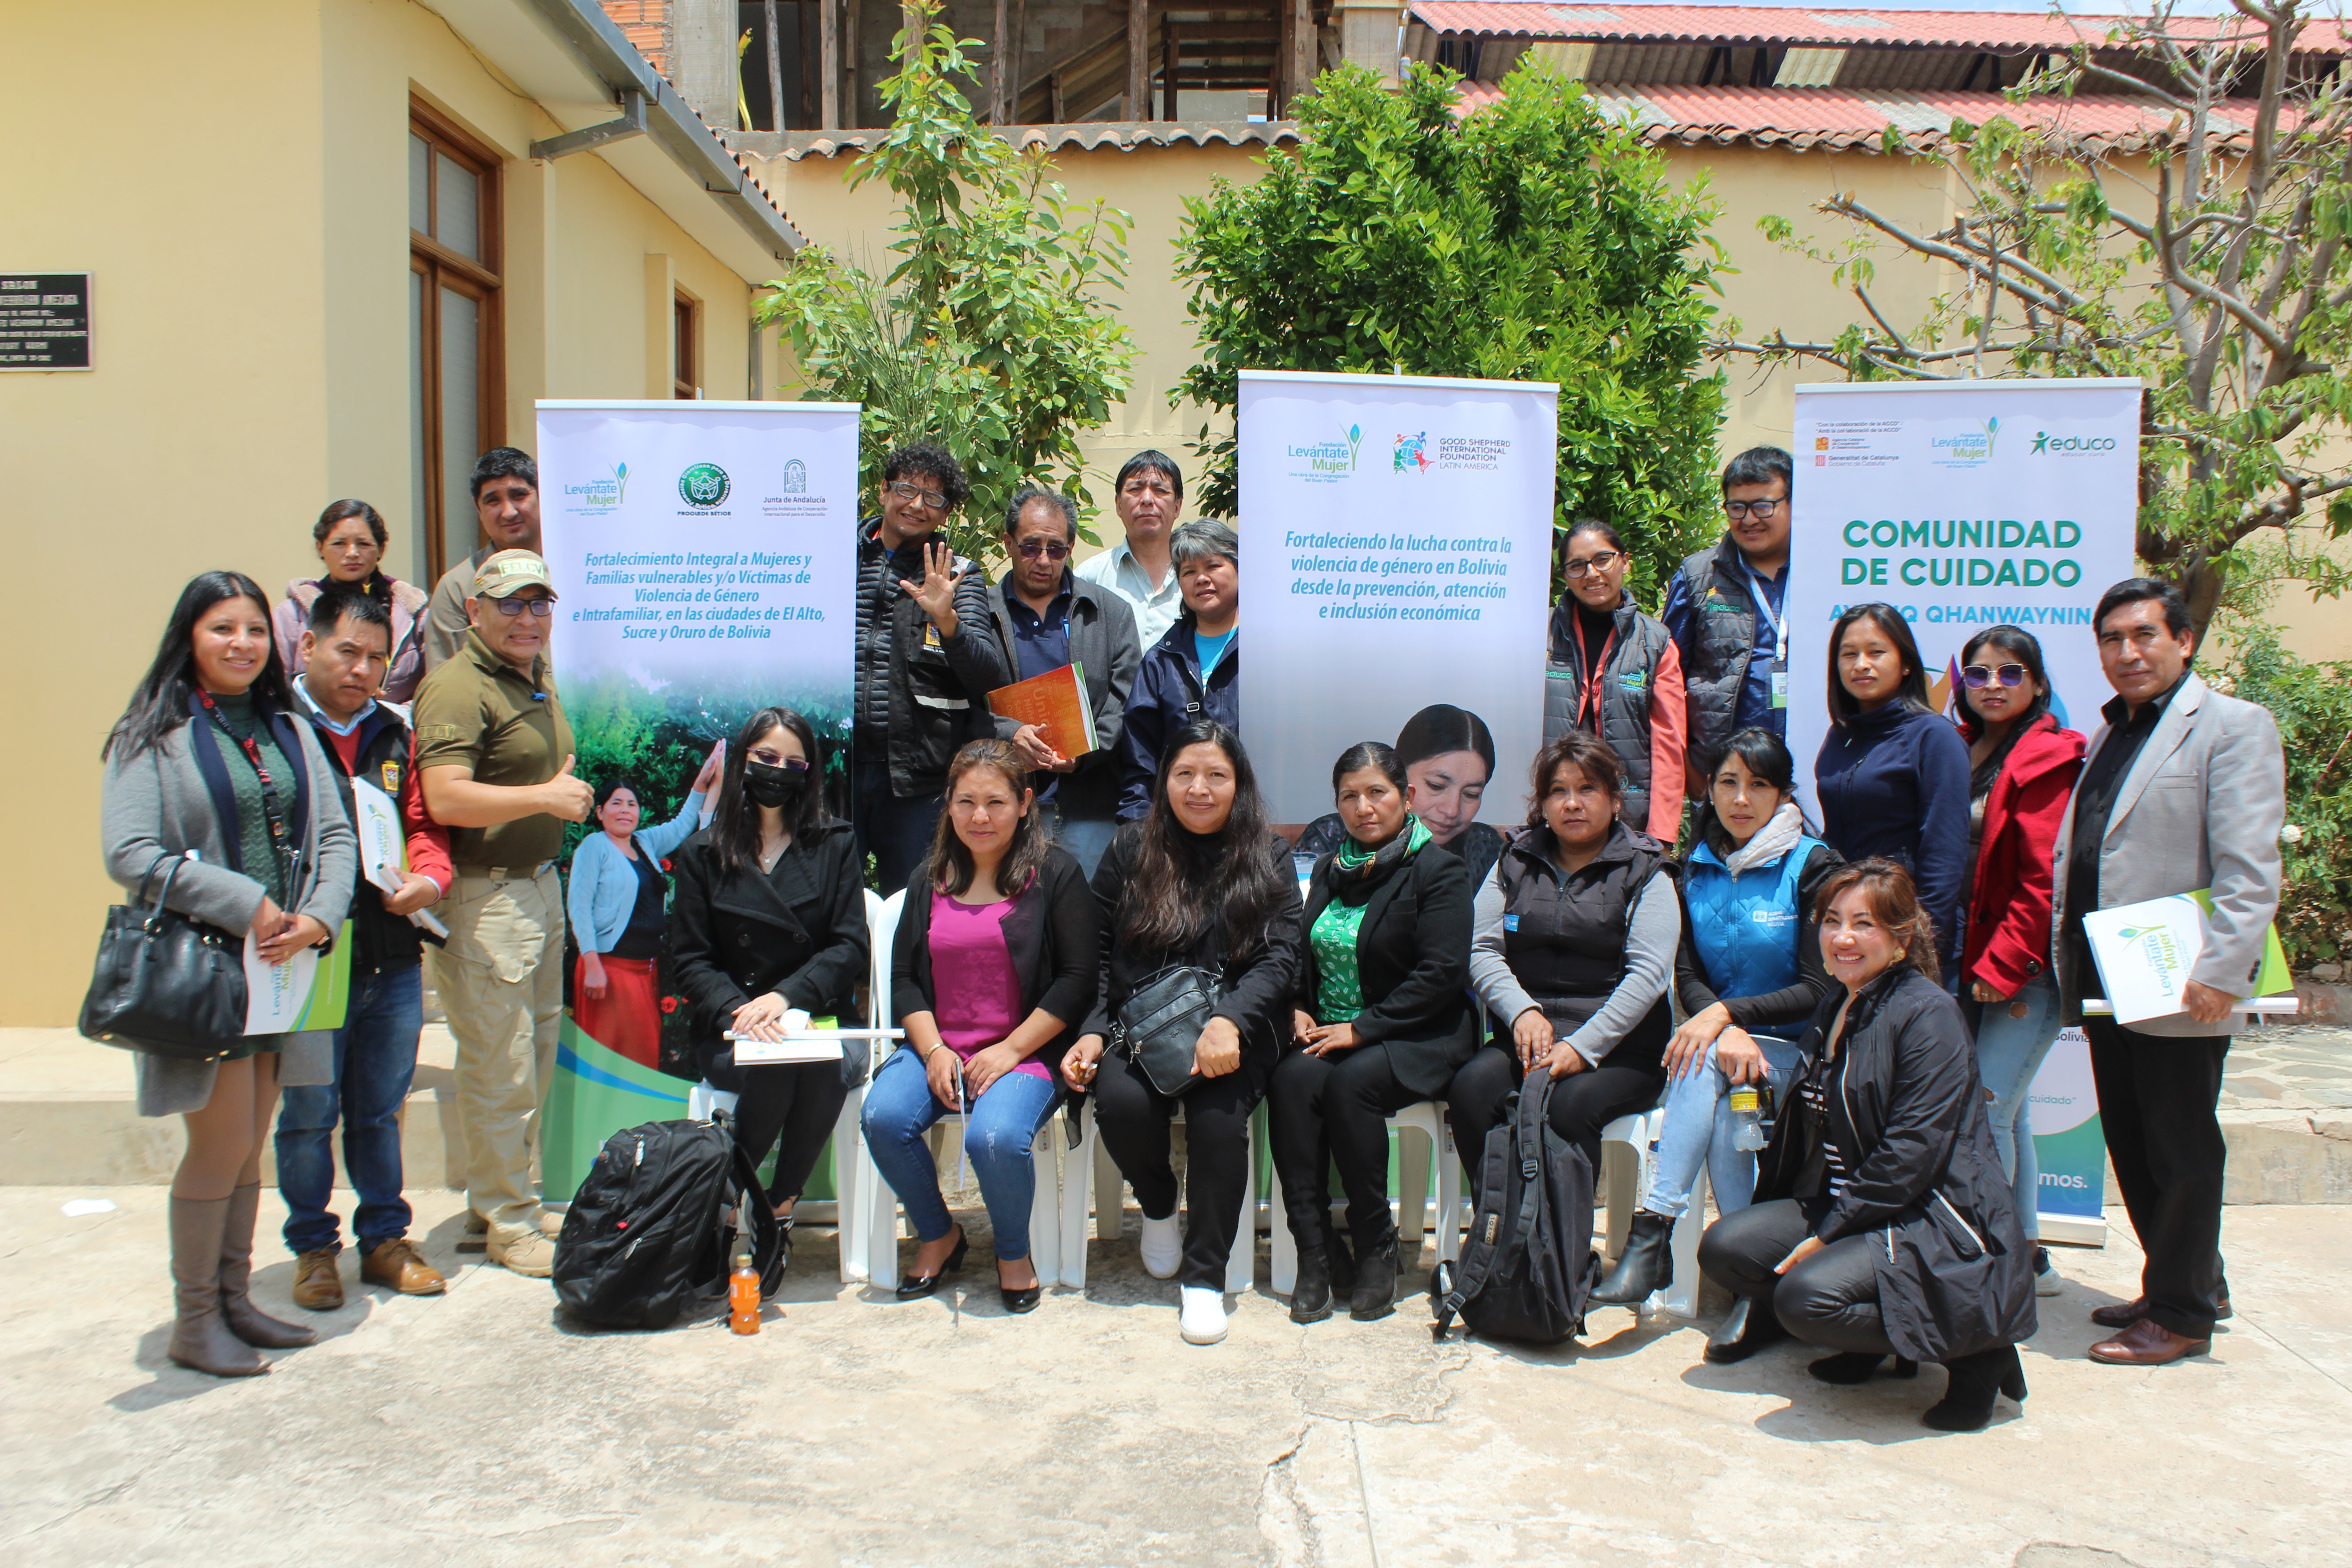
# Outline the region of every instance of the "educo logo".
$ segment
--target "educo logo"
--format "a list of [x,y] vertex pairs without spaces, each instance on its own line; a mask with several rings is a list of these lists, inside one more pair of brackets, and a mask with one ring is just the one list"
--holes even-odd
[[2031,451],[2038,455],[2063,455],[2114,451],[2117,446],[2116,438],[2109,437],[2053,437],[2044,431],[2037,431]]

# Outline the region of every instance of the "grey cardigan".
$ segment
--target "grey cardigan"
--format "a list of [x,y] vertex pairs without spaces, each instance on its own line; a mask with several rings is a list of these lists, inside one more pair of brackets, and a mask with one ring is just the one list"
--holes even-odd
[[[104,764],[101,787],[101,835],[108,872],[137,900],[141,882],[159,856],[194,850],[201,858],[185,866],[173,880],[169,905],[178,912],[240,935],[249,929],[265,894],[259,880],[233,869],[235,824],[224,825],[195,755],[191,725],[182,725],[156,748],[125,763],[119,752]],[[275,730],[281,748],[291,735],[299,745],[309,805],[290,912],[316,917],[331,933],[341,933],[358,872],[356,840],[332,773],[308,722]],[[212,1097],[215,1064],[178,1061],[135,1050],[138,1113],[161,1116],[201,1110]],[[314,1031],[281,1036],[279,1082],[289,1087],[332,1082],[332,1032]]]

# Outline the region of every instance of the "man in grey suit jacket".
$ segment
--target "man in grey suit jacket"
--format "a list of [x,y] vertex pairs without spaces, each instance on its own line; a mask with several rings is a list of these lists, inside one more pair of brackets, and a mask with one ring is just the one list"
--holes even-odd
[[[2134,578],[2107,590],[2094,616],[2104,671],[2119,695],[2105,706],[2054,847],[2053,957],[2066,1024],[2081,1022],[2088,1037],[2106,1146],[2145,1258],[2141,1297],[2093,1312],[2095,1321],[2124,1331],[2090,1348],[2092,1359],[2121,1365],[2160,1365],[2209,1349],[2214,1320],[2229,1311],[2218,1250],[2225,1149],[2215,1110],[2239,1000],[2250,994],[2279,898],[2285,774],[2276,726],[2267,710],[2212,690],[2189,668],[2197,637],[2179,590],[2154,579]],[[2212,901],[2207,942],[2183,993],[2183,1012],[2124,1026],[2109,1016],[2082,1016],[2082,999],[2104,991],[2082,932],[2084,912],[2208,889]]]

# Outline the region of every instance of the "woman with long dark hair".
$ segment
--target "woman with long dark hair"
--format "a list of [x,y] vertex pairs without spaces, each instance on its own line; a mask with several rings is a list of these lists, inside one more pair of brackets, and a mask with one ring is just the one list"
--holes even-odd
[[1559,559],[1567,590],[1550,617],[1543,738],[1549,742],[1577,728],[1604,740],[1618,756],[1624,783],[1619,807],[1627,826],[1671,848],[1678,837],[1685,795],[1685,685],[1677,646],[1661,621],[1641,611],[1622,588],[1631,556],[1623,539],[1606,522],[1589,518],[1575,521],[1559,541]]
[[1701,1269],[1754,1304],[1749,1338],[1759,1345],[1784,1333],[1836,1352],[1811,1363],[1813,1375],[1829,1384],[1861,1384],[1894,1355],[1896,1376],[1912,1376],[1918,1362],[1941,1362],[1950,1376],[1944,1398],[1922,1416],[1936,1430],[1979,1430],[1990,1418],[1998,1394],[2021,1403],[2027,1392],[2015,1347],[2036,1330],[2031,1257],[2007,1180],[2001,1175],[1970,1044],[1957,1003],[1938,983],[1934,934],[1906,869],[1881,858],[1839,868],[1822,885],[1816,902],[1824,962],[1837,984],[1817,1006],[1803,1041],[1795,1093],[1760,1158],[1755,1203],[1711,1225],[1700,1245]]
[[[2051,691],[2038,639],[2021,627],[2001,624],[1970,637],[1962,654],[1960,734],[1969,746],[1971,890],[1960,963],[1961,1005],[1974,1026],[1978,1067],[1988,1096],[1993,1139],[2028,1237],[2038,1240],[2038,1166],[2030,1118],[2030,1087],[2062,1026],[2059,999],[2051,964],[2055,841],[2085,754],[2086,740],[2050,713]],[[2063,1283],[2038,1244],[2034,1260],[2037,1295],[2055,1295]]]
[[[1270,1137],[1299,1262],[1289,1313],[1296,1322],[1318,1321],[1330,1314],[1336,1279],[1348,1279],[1351,1317],[1369,1321],[1389,1314],[1400,1266],[1387,1190],[1389,1116],[1412,1103],[1439,1098],[1477,1042],[1466,993],[1472,887],[1461,861],[1434,848],[1434,837],[1417,816],[1402,759],[1390,747],[1368,741],[1344,752],[1333,767],[1334,796],[1349,834],[1345,845],[1317,861],[1305,900],[1304,943],[1293,1016],[1293,1048],[1274,1069],[1270,1091]],[[1349,1198],[1349,1260],[1330,1225],[1328,1171],[1336,1162]]]
[[391,620],[391,653],[380,696],[395,703],[407,703],[425,675],[424,647],[429,597],[425,592],[383,572],[381,565],[388,542],[388,530],[375,508],[362,500],[336,500],[322,511],[313,529],[313,544],[325,570],[320,578],[289,580],[286,597],[273,613],[272,623],[279,657],[290,679],[301,674],[300,641],[319,596],[331,591],[357,594],[383,604]]
[[850,826],[827,816],[822,797],[823,759],[813,728],[798,711],[776,705],[751,714],[726,752],[713,819],[677,850],[670,916],[671,952],[677,989],[691,1008],[689,1032],[706,1079],[738,1094],[736,1137],[756,1164],[776,1145],[778,1161],[767,1197],[787,1233],[795,1202],[835,1127],[850,1082],[864,1073],[864,1045],[846,1042],[840,1061],[737,1066],[726,1032],[754,1040],[772,1040],[810,1016],[849,1016],[870,960],[862,879]]
[[1825,840],[1850,862],[1878,856],[1906,868],[1933,928],[1941,973],[1955,975],[1960,952],[1960,917],[1967,887],[1969,803],[1968,747],[1952,723],[1934,710],[1917,646],[1901,612],[1890,604],[1872,603],[1851,606],[1833,624],[1829,640],[1828,703],[1832,725],[1818,752],[1815,774]]
[[[359,867],[356,842],[334,774],[309,723],[300,719],[270,633],[269,607],[258,584],[239,573],[205,572],[183,589],[152,662],[102,750],[101,832],[108,873],[142,902],[169,878],[168,907],[236,941],[248,934],[265,963],[277,963],[329,941],[343,923]],[[251,1247],[258,1205],[261,1154],[281,1085],[321,1085],[333,1081],[331,1030],[223,1039],[219,1058],[200,1063],[135,1053],[138,1109],[142,1116],[183,1115],[187,1145],[172,1184],[169,1224],[177,1313],[167,1352],[178,1363],[223,1377],[268,1372],[252,1347],[289,1349],[314,1342],[314,1331],[263,1314],[250,1300]]]
[[919,1242],[915,1268],[898,1287],[901,1300],[930,1295],[965,1260],[967,1238],[946,1207],[926,1133],[944,1115],[964,1114],[963,1144],[990,1215],[1002,1303],[1010,1313],[1035,1308],[1043,1289],[1032,1260],[1029,1226],[1036,1183],[1031,1145],[1064,1094],[1060,1065],[1093,1005],[1099,964],[1098,915],[1076,858],[1051,842],[1041,823],[1025,754],[1007,740],[986,739],[965,743],[949,765],[942,815],[926,861],[906,892],[894,947],[891,1011],[907,1039],[880,1069],[863,1106],[863,1130],[877,1165],[906,1208]]
[[[1301,905],[1288,843],[1270,828],[1263,798],[1238,736],[1220,721],[1199,718],[1177,729],[1161,752],[1144,816],[1121,827],[1092,883],[1108,939],[1100,997],[1065,1067],[1072,1085],[1096,1090],[1100,1137],[1135,1192],[1144,1215],[1141,1258],[1154,1278],[1180,1278],[1181,1333],[1192,1343],[1213,1343],[1226,1333],[1223,1290],[1226,1263],[1239,1229],[1250,1149],[1250,1119],[1282,1049],[1296,979]],[[1107,1041],[1139,987],[1177,964],[1213,973],[1215,1005],[1193,1047],[1193,1079],[1176,1094],[1162,1093],[1127,1054],[1105,1056]],[[1180,1246],[1169,1129],[1180,1103],[1185,1112],[1191,1203]]]

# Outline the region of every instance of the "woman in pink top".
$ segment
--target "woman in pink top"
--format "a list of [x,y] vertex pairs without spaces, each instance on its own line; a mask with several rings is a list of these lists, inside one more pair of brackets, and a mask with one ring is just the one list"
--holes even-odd
[[990,738],[964,745],[950,766],[943,812],[926,863],[907,890],[894,949],[892,1011],[907,1039],[877,1072],[864,1103],[863,1128],[876,1163],[904,1205],[919,1239],[915,1268],[898,1287],[901,1300],[930,1295],[966,1258],[967,1237],[946,1208],[925,1134],[942,1116],[964,1114],[964,1147],[991,1216],[1003,1304],[1012,1313],[1035,1307],[1042,1289],[1030,1258],[1029,1217],[1035,1189],[1031,1143],[1066,1090],[1059,1066],[1096,999],[1100,915],[1076,858],[1047,839],[1027,784],[1028,763],[1009,742]]

